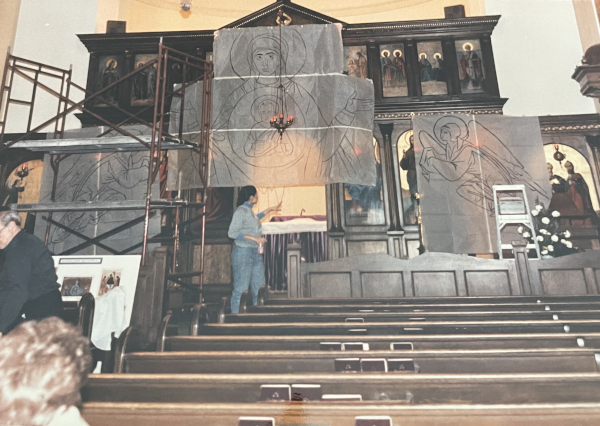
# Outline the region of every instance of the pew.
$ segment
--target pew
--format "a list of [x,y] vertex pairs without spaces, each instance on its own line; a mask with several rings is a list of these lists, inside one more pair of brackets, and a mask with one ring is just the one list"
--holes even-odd
[[419,371],[424,374],[529,373],[574,372],[598,372],[598,364],[600,357],[598,350],[581,348],[573,349],[458,350],[368,351],[280,351],[196,352],[137,352],[125,354],[122,364],[115,372],[150,374],[272,374],[295,373],[330,373],[351,374],[361,371],[389,371],[389,374],[413,372]]
[[90,338],[92,331],[95,306],[95,299],[91,293],[85,293],[78,302],[67,301],[69,302],[63,302],[63,319],[67,322],[78,327],[79,329],[85,337]]
[[[266,384],[293,385],[291,398],[306,400],[319,400],[319,394],[360,394],[363,401],[403,401],[411,400],[413,404],[447,404],[460,402],[466,404],[510,404],[521,403],[525,398],[531,403],[600,402],[600,375],[593,373],[560,373],[493,375],[457,374],[444,375],[408,374],[312,374],[233,375],[229,374],[181,375],[149,374],[114,374],[92,375],[82,391],[83,402],[179,402],[192,403],[211,402],[247,403],[258,402],[274,396],[261,392],[261,386]],[[319,384],[318,392],[304,391],[302,385]],[[284,398],[278,395],[274,398]]]
[[223,317],[225,323],[264,323],[285,322],[289,323],[328,322],[392,322],[415,321],[483,321],[491,320],[495,321],[510,320],[522,321],[559,320],[600,319],[600,310],[594,311],[566,310],[562,311],[510,311],[482,312],[478,311],[458,312],[338,312],[334,313],[328,312],[319,312],[267,313],[248,313],[243,315],[229,314]]
[[[507,320],[501,321],[419,321],[375,323],[336,322],[302,323],[249,323],[203,324],[197,326],[196,331],[200,335],[269,335],[273,336],[290,335],[400,335],[423,334],[486,334],[549,333],[572,332],[570,333],[600,332],[600,320],[554,320],[520,321]],[[192,325],[192,334],[194,334],[194,325]]]
[[356,402],[336,403],[255,403],[251,404],[203,403],[129,403],[95,402],[83,404],[82,413],[85,420],[92,426],[166,426],[175,424],[179,426],[226,426],[237,425],[240,417],[265,417],[274,419],[273,426],[290,425],[317,425],[344,426],[355,425],[356,417],[367,416],[383,416],[391,418],[389,424],[405,426],[468,426],[494,425],[529,426],[562,426],[569,424],[580,426],[597,426],[600,421],[600,404],[596,403],[507,404],[499,405],[434,404],[418,405],[399,405],[396,401],[374,403],[368,401],[360,403]]
[[[333,339],[335,343],[355,342],[368,343],[371,350],[389,350],[394,343],[410,343],[414,349],[420,350],[435,349],[449,350],[454,349],[500,349],[553,348],[575,348],[579,347],[600,348],[600,333],[583,333],[575,335],[563,333],[557,334],[516,334],[494,335],[490,334],[476,335],[412,335],[407,338],[400,336],[345,336]],[[267,351],[286,349],[295,351],[316,350],[321,350],[321,343],[332,342],[332,336],[278,336],[275,340],[270,336],[235,336],[167,336],[156,345],[160,349],[170,351]]]

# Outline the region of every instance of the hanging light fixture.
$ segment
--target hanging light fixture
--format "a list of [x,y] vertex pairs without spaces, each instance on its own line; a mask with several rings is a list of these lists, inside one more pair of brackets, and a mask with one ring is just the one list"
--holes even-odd
[[192,0],[180,0],[180,7],[183,11],[187,12],[191,10],[192,6]]
[[278,132],[281,138],[285,130],[293,124],[295,118],[291,115],[286,117],[284,104],[285,88],[282,82],[283,69],[282,66],[283,62],[282,55],[282,26],[288,26],[291,22],[291,18],[280,9],[277,18],[276,22],[279,27],[279,74],[278,97],[279,103],[281,110],[279,116],[273,116],[270,120],[271,127],[277,129]]

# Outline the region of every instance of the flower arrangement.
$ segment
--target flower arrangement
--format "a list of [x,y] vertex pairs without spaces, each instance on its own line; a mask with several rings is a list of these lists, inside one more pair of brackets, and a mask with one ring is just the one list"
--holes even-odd
[[[560,225],[559,218],[561,214],[557,211],[550,211],[546,209],[543,203],[536,201],[535,209],[531,212],[537,240],[540,250],[542,256],[551,257],[559,257],[579,252],[570,240],[571,234],[568,230],[563,232],[557,232]],[[531,243],[533,241],[531,233],[524,227],[520,226],[517,231]]]

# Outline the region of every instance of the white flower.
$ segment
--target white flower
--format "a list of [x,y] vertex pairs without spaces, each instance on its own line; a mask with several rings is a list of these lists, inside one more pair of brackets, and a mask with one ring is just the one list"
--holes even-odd
[[543,206],[538,204],[538,205],[535,206],[535,210],[539,211],[538,212],[542,210],[543,208]]
[[568,230],[564,232],[565,239],[566,238],[570,238],[571,236],[570,230],[569,232]]
[[543,255],[547,255],[548,254],[548,250],[545,250],[545,249],[541,251],[542,256]]
[[547,247],[548,251],[553,252],[554,250],[554,249],[553,245],[548,245]]
[[560,212],[556,211],[553,211],[551,214],[552,216],[556,218],[560,216]]
[[538,216],[539,212],[539,210],[534,210],[530,213],[534,216]]
[[546,217],[545,217],[541,219],[542,223],[544,224],[548,224],[550,223],[550,219]]
[[542,236],[537,236],[537,240],[540,242],[544,241],[544,237]]
[[561,238],[560,242],[565,245],[566,245],[567,241],[568,240],[562,239]]
[[523,226],[519,226],[517,229],[517,230],[519,233],[523,233],[524,229]]
[[559,237],[556,235],[552,235],[551,239],[553,242],[557,242],[559,241]]
[[528,232],[523,232],[522,236],[525,238],[528,238],[532,235]]
[[548,235],[550,234],[549,231],[548,231],[545,229],[540,229],[539,232],[544,235]]
[[572,242],[568,241],[566,241],[565,244],[566,247],[570,248],[574,247],[573,246]]

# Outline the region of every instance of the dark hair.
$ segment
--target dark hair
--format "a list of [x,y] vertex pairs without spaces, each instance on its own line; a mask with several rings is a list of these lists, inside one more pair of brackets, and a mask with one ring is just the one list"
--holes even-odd
[[237,202],[237,206],[239,206],[250,199],[250,197],[256,195],[257,191],[255,187],[253,186],[245,186],[240,189],[238,196]]

